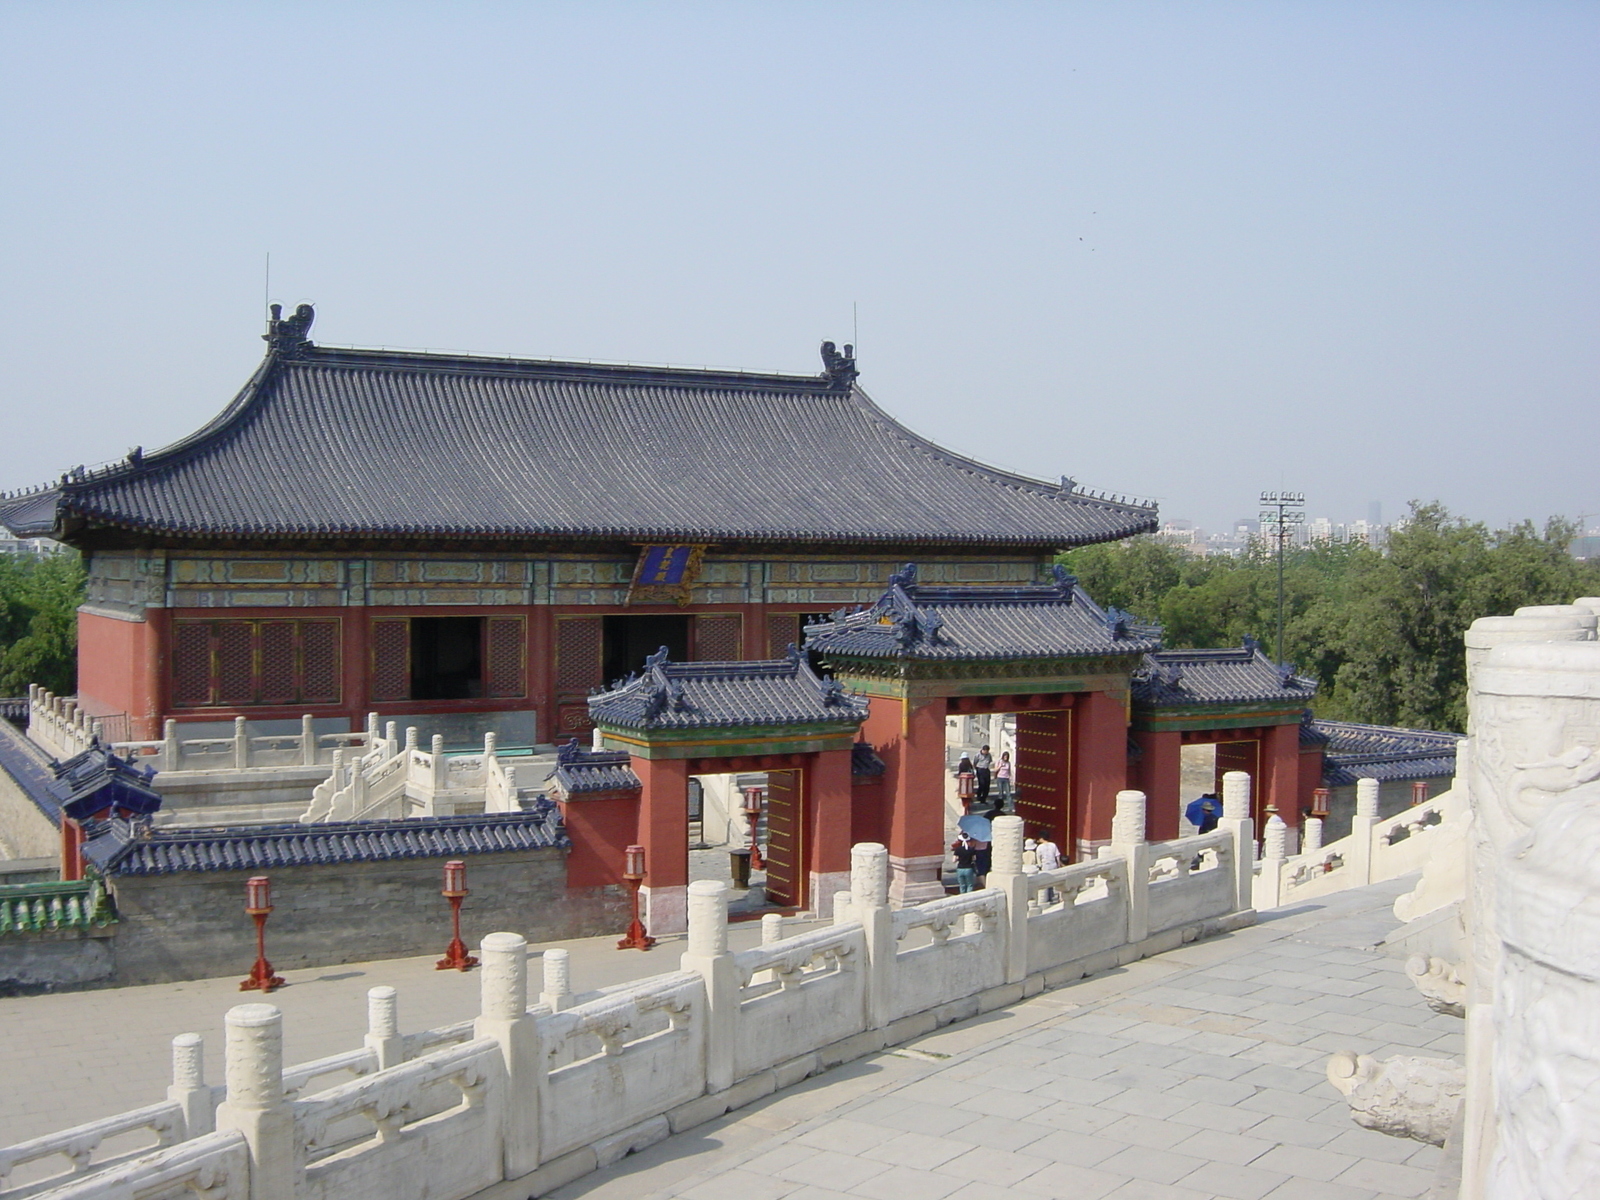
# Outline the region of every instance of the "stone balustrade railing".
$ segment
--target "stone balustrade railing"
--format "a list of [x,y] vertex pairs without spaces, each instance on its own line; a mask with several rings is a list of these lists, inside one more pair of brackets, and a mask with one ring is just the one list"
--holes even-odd
[[[786,938],[772,921],[759,947],[735,953],[728,950],[728,885],[710,880],[690,884],[688,940],[679,971],[573,996],[565,951],[545,951],[543,991],[530,997],[527,942],[515,933],[492,933],[481,942],[481,1012],[475,1020],[417,1034],[400,1033],[394,988],[369,992],[368,1033],[361,1048],[286,1070],[282,1062],[282,1016],[269,1004],[245,1004],[227,1013],[226,1089],[207,1087],[200,1075],[199,1038],[189,1033],[174,1041],[174,1081],[167,1104],[0,1150],[0,1169],[66,1156],[69,1174],[0,1189],[0,1197],[141,1196],[194,1190],[216,1200],[268,1197],[323,1200],[463,1200],[503,1181],[516,1181],[516,1195],[542,1194],[640,1148],[840,1063],[1098,971],[1251,922],[1247,877],[1236,866],[1250,855],[1247,778],[1233,779],[1229,826],[1214,834],[1151,846],[1143,842],[1143,793],[1118,796],[1118,840],[1095,861],[1032,875],[1023,872],[1021,819],[996,818],[992,887],[895,911],[888,905],[888,851],[875,843],[853,847],[850,892],[839,894],[833,924]],[[153,1144],[103,1163],[77,1150],[111,1127],[148,1130]]]
[[[378,715],[370,713],[366,731],[316,734],[312,715],[303,715],[299,734],[251,736],[246,718],[235,718],[231,737],[180,738],[181,724],[169,719],[165,723],[161,740],[113,742],[110,749],[140,765],[153,767],[159,772],[270,769],[329,766],[338,750],[366,753],[378,739]],[[37,685],[30,685],[28,701],[28,737],[55,760],[66,760],[88,749],[97,738],[105,741],[100,723],[83,712],[72,697],[60,697]]]
[[1350,835],[1325,845],[1320,844],[1320,821],[1307,821],[1308,849],[1290,857],[1282,852],[1283,840],[1273,835],[1284,825],[1276,816],[1269,818],[1254,888],[1254,908],[1266,910],[1347,889],[1388,880],[1421,869],[1439,838],[1439,830],[1464,818],[1467,808],[1464,793],[1456,787],[1386,819],[1377,816],[1379,783],[1376,779],[1357,780],[1357,809]]

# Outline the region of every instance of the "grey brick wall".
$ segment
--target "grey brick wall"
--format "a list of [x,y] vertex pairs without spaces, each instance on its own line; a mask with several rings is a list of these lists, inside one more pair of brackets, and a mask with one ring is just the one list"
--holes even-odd
[[[278,970],[444,952],[450,936],[448,904],[440,895],[444,858],[283,868],[264,872],[272,880],[274,911],[268,923],[268,958]],[[117,986],[246,974],[255,956],[254,925],[244,912],[245,881],[252,871],[119,877],[111,881],[119,918],[115,947]],[[467,857],[469,894],[462,911],[463,939],[473,946],[490,931],[516,931],[535,943],[620,931],[627,923],[627,899],[623,888],[566,889],[564,849],[544,849]]]

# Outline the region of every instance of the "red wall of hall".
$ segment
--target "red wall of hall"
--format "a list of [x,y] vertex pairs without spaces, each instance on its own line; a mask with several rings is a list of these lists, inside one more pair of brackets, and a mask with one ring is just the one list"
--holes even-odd
[[852,834],[859,840],[860,831],[876,825],[879,840],[898,858],[943,854],[945,765],[944,752],[946,702],[943,698],[924,701],[907,709],[906,701],[873,696],[860,736],[873,746],[886,765],[880,791],[880,807],[876,821],[852,820]]
[[78,615],[78,670],[77,693],[80,704],[92,716],[125,713],[129,716],[131,737],[140,740],[160,738],[164,703],[162,676],[165,610],[147,610],[149,616],[145,622],[125,621],[80,611]]

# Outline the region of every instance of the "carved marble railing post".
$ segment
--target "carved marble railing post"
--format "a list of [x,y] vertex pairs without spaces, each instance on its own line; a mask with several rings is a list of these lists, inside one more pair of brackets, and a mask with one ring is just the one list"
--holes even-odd
[[991,871],[987,885],[1001,889],[1006,894],[1006,982],[1022,981],[1028,973],[1028,879],[1023,870],[1024,821],[1013,814],[993,818]]
[[436,793],[445,787],[446,771],[446,763],[444,749],[444,739],[442,735],[434,734],[430,741],[432,774],[431,787]]
[[1147,797],[1142,791],[1124,790],[1117,793],[1113,818],[1111,842],[1107,849],[1111,854],[1124,859],[1128,865],[1128,942],[1134,944],[1143,941],[1149,934],[1149,889],[1150,863],[1146,832]]
[[1308,854],[1320,850],[1323,844],[1323,819],[1319,817],[1305,818],[1302,837],[1302,853]]
[[1287,852],[1288,827],[1277,812],[1270,810],[1263,832],[1263,853],[1253,890],[1253,906],[1259,910],[1275,908],[1281,904]]
[[562,1011],[573,1006],[576,1001],[571,988],[570,960],[568,950],[553,947],[542,953],[543,984],[539,1001],[553,1012]]
[[211,1088],[204,1082],[203,1053],[203,1039],[196,1033],[183,1033],[172,1038],[172,1082],[167,1089],[166,1098],[177,1103],[183,1108],[186,1138],[194,1138],[213,1130],[215,1122]]
[[282,1014],[274,1005],[257,1003],[235,1006],[226,1015],[226,1099],[218,1108],[215,1119],[218,1130],[235,1130],[243,1135],[250,1155],[250,1200],[293,1200],[296,1156],[292,1110],[283,1093]]
[[364,1045],[377,1053],[379,1070],[398,1065],[405,1060],[404,1040],[399,1031],[398,1018],[398,992],[393,986],[379,986],[368,989],[368,1030],[364,1038]]
[[176,721],[170,718],[163,721],[163,745],[158,762],[158,770],[173,771],[180,769],[181,763],[181,748],[177,732],[178,726]]
[[1350,886],[1361,886],[1372,882],[1372,863],[1374,831],[1378,821],[1379,793],[1380,781],[1370,778],[1358,778],[1356,785],[1356,811],[1352,819],[1351,848],[1345,868],[1350,874]]
[[851,905],[852,892],[847,891],[839,891],[834,894],[832,922],[835,926],[846,924],[854,920]]
[[1476,838],[1468,891],[1473,953],[1467,965],[1468,1102],[1464,1118],[1463,1198],[1495,1200],[1533,1200],[1590,1194],[1600,1176],[1600,732],[1600,644],[1566,642],[1496,646],[1479,667],[1470,698],[1472,832]]
[[245,717],[235,717],[233,724],[233,757],[235,769],[246,769],[250,764],[250,750],[247,721]]
[[1255,856],[1254,823],[1251,817],[1251,779],[1245,771],[1226,772],[1223,778],[1223,815],[1218,824],[1218,829],[1232,833],[1234,841],[1234,863],[1237,879],[1235,891],[1235,909],[1242,910],[1253,906],[1254,860]]
[[303,714],[301,721],[300,746],[300,761],[302,766],[312,766],[316,765],[317,746],[314,719],[310,714]]
[[889,1023],[893,1000],[897,946],[893,931],[893,919],[888,904],[888,881],[889,859],[887,847],[877,843],[858,843],[852,847],[850,910],[854,919],[863,924],[868,958],[868,1011],[871,1028],[882,1028]]
[[481,1011],[474,1024],[475,1037],[495,1039],[499,1044],[508,1079],[502,1170],[505,1178],[514,1179],[535,1170],[540,1162],[540,1133],[544,1067],[535,1020],[527,1014],[527,941],[519,934],[498,931],[485,936],[480,945]]
[[713,1093],[727,1090],[733,1082],[739,999],[739,979],[732,955],[728,952],[727,911],[729,889],[726,883],[716,880],[698,880],[688,884],[688,948],[682,958],[682,969],[700,974],[704,982],[708,1006],[708,1025],[706,1033],[706,1089]]

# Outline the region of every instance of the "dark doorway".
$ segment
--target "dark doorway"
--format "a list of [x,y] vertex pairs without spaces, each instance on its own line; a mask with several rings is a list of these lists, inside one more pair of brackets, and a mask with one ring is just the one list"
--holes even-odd
[[607,685],[641,669],[647,656],[666,646],[672,661],[683,662],[689,659],[690,616],[674,615],[642,615],[638,616],[604,616],[604,642],[603,661],[604,679]]
[[411,658],[411,683],[410,698],[421,700],[453,700],[477,698],[483,695],[482,668],[482,639],[483,617],[417,617],[410,620]]

